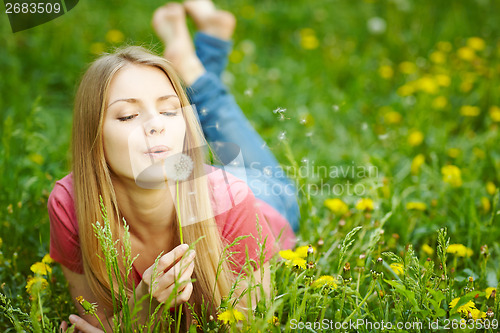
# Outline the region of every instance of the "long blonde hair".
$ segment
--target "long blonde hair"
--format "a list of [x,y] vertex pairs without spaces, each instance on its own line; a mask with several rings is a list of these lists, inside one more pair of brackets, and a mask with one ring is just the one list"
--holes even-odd
[[[122,232],[119,209],[111,177],[111,171],[108,167],[104,153],[102,132],[106,101],[111,80],[120,69],[130,64],[138,64],[156,67],[163,71],[170,80],[181,102],[182,108],[190,105],[189,101],[177,76],[167,60],[151,53],[142,47],[130,46],[99,58],[91,65],[82,78],[75,100],[72,146],[75,207],[79,226],[79,234],[85,275],[94,294],[107,308],[112,308],[110,284],[105,264],[95,253],[101,253],[100,245],[94,233],[93,224],[101,219],[99,196],[101,196],[109,218],[113,236],[118,237]],[[198,313],[203,299],[208,310],[213,313],[223,297],[229,294],[233,277],[224,262],[220,274],[216,276],[223,245],[219,231],[213,217],[199,223],[195,223],[183,228],[185,243],[190,244],[202,236],[205,237],[196,244],[196,256],[193,276],[196,280],[190,302]],[[184,152],[190,156],[194,163],[193,177],[195,181],[183,182],[180,187],[181,216],[192,216],[194,210],[202,216],[212,216],[209,187],[203,175],[205,159],[201,150],[192,147],[201,147],[204,143],[202,133],[192,109],[188,107],[183,113],[186,124],[186,133],[184,141]],[[188,314],[185,324],[191,321]],[[186,194],[195,192],[196,196]]]

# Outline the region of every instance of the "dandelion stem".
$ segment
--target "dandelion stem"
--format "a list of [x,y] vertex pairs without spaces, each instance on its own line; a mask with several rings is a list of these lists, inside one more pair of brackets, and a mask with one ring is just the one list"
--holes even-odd
[[[179,225],[180,243],[183,244],[183,238],[182,227],[180,210],[179,191],[179,181],[176,181],[176,193],[177,209],[178,221]],[[179,312],[177,321],[176,326],[176,332],[180,332],[180,324],[182,312],[182,303],[179,307]]]

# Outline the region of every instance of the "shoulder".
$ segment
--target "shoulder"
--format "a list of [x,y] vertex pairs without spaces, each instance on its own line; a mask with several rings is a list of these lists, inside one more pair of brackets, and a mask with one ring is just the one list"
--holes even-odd
[[73,177],[72,172],[60,180],[55,183],[54,187],[51,192],[48,201],[48,206],[49,210],[58,206],[69,206],[74,207],[73,194]]

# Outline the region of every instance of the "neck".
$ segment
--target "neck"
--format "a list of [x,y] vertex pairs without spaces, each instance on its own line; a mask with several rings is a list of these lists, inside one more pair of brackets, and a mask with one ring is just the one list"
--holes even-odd
[[132,181],[117,179],[113,177],[113,183],[120,212],[127,222],[130,227],[130,232],[135,236],[142,240],[147,240],[153,237],[163,235],[174,227],[176,210],[172,196],[168,187],[161,189],[145,189],[138,186]]

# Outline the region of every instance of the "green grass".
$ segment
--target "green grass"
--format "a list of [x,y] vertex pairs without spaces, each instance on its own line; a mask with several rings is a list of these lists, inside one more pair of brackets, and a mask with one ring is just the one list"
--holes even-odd
[[[485,313],[490,307],[499,320],[498,301],[487,300],[484,292],[487,287],[497,287],[499,278],[498,198],[486,188],[488,181],[500,187],[499,121],[489,113],[492,106],[500,107],[500,46],[497,1],[332,1],[254,2],[223,0],[219,6],[236,14],[238,22],[233,53],[225,79],[239,104],[284,166],[296,165],[309,170],[298,182],[302,185],[300,245],[312,244],[317,250],[314,255],[315,269],[292,269],[282,262],[273,266],[276,299],[260,307],[249,325],[253,328],[265,326],[270,315],[278,316],[278,326],[268,325],[270,331],[290,331],[292,320],[314,322],[324,318],[336,321],[365,319],[375,322],[414,322],[428,318],[439,319],[442,330],[446,318],[458,318],[455,309],[476,294],[475,306]],[[150,27],[150,16],[159,2],[81,1],[73,10],[55,21],[12,35],[5,13],[0,25],[0,92],[0,134],[3,142],[0,148],[0,293],[19,311],[13,314],[34,330],[49,330],[74,311],[60,268],[55,265],[42,292],[43,307],[32,303],[25,288],[31,265],[48,253],[49,229],[46,201],[55,181],[69,173],[72,106],[76,85],[87,64],[97,57],[90,51],[93,43],[103,43],[107,51],[118,45],[106,41],[106,32],[116,28],[125,34],[125,43],[146,45],[160,52],[161,48]],[[474,251],[471,257],[438,256],[438,230],[446,227],[451,244],[463,244]],[[334,167],[345,169],[350,166],[361,168],[376,167],[377,173],[361,177],[318,175],[311,172]],[[450,84],[435,88],[421,80],[411,95],[402,97],[399,88],[427,76],[435,83],[437,75],[447,75]],[[480,37],[486,44],[470,61],[458,56],[470,37]],[[443,181],[442,166],[455,165],[461,170],[462,185],[456,188]],[[309,283],[320,275],[331,275],[337,279],[337,289],[316,291]],[[337,184],[348,184],[362,184],[366,191],[359,196],[327,191]],[[325,207],[324,200],[339,196],[348,206],[349,212],[337,214]],[[382,18],[386,24],[385,32],[374,35],[366,26],[372,17]],[[361,196],[372,199],[376,209],[367,213],[354,208]],[[479,107],[479,116],[463,116],[460,108],[470,105]],[[423,133],[423,142],[412,146],[407,139],[414,130]],[[16,331],[6,316],[0,316],[0,331]],[[398,277],[388,266],[401,259],[405,272]],[[419,153],[425,158],[417,173],[411,171],[411,163]],[[404,74],[399,64],[406,61],[416,64],[414,73]],[[448,41],[450,49],[443,52],[443,63],[436,63],[436,51]],[[425,202],[425,211],[406,209],[408,202]],[[466,293],[469,275],[473,277],[474,295]],[[436,109],[436,97],[446,97],[447,105]],[[462,296],[461,304],[450,310],[449,301]],[[273,111],[280,107],[286,109],[284,121]],[[345,242],[347,233],[361,226],[349,242]],[[342,268],[349,261],[352,282]],[[489,257],[480,253],[482,245],[488,245]],[[424,253],[424,244],[435,250],[433,254]],[[445,259],[446,273],[438,268]],[[287,140],[278,139],[284,131]],[[381,256],[384,263],[374,263]]]

